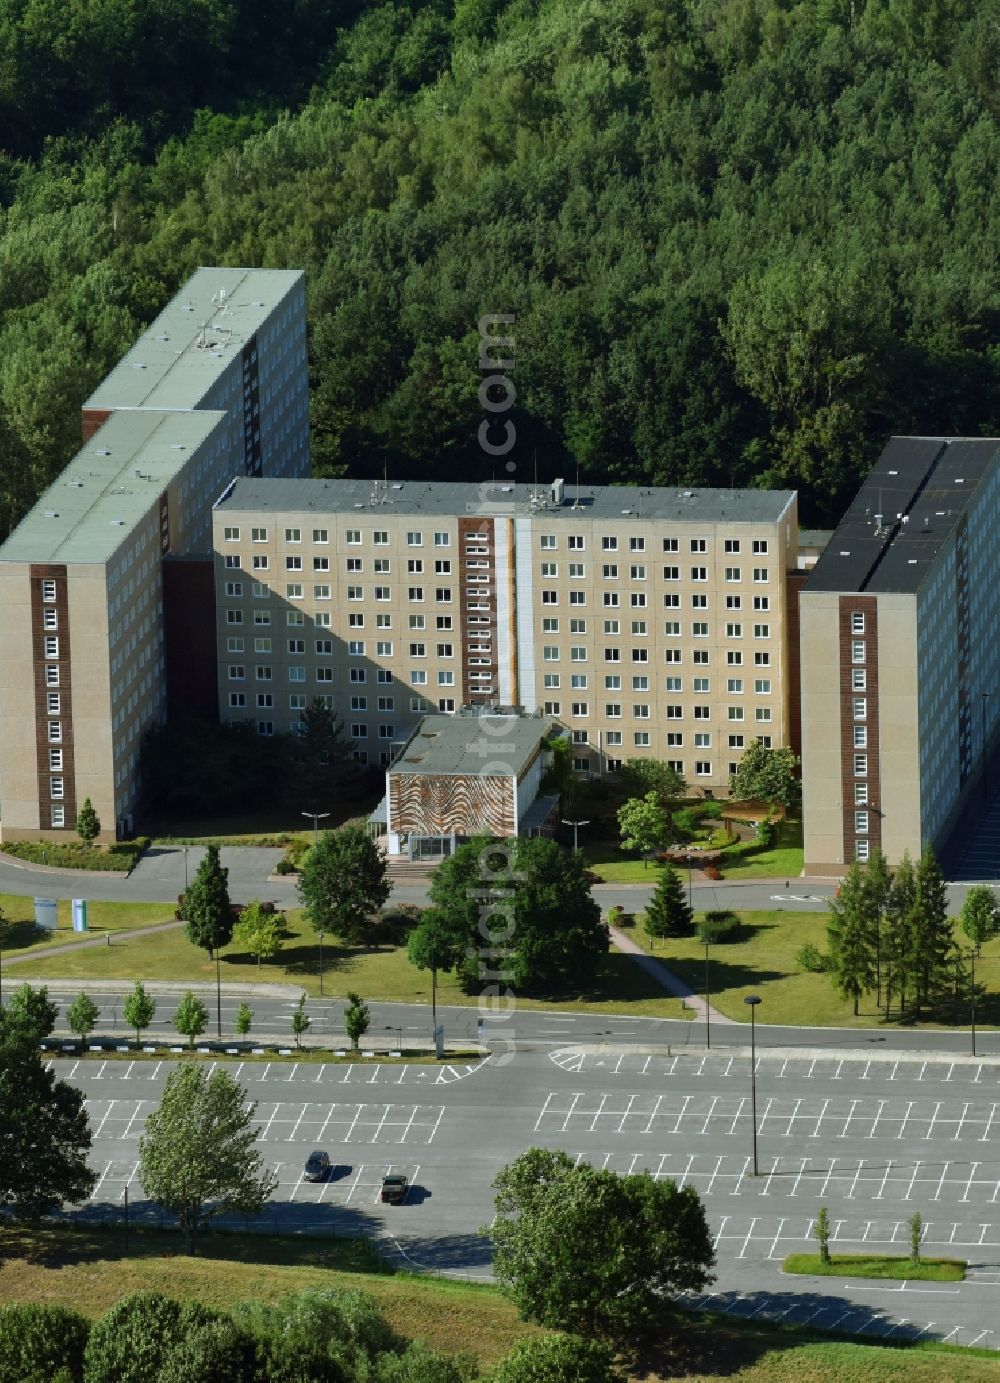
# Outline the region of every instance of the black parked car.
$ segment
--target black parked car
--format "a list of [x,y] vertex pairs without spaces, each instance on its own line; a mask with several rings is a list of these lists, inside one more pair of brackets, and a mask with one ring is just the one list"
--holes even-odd
[[331,1163],[329,1155],[325,1151],[317,1150],[312,1152],[306,1162],[303,1175],[306,1181],[317,1182],[326,1180],[331,1170]]

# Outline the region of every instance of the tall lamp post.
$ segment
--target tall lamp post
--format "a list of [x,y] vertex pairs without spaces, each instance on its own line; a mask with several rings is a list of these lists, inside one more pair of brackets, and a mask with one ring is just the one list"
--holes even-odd
[[324,997],[324,960],[323,949],[324,933],[321,928],[318,933],[319,945],[319,968],[320,996]]
[[589,820],[570,820],[562,819],[562,824],[573,827],[573,852],[575,857],[578,853],[578,829],[589,824]]
[[750,995],[744,998],[744,1002],[750,1006],[751,1014],[751,1105],[753,1141],[753,1176],[758,1176],[757,1124],[756,1117],[755,1082],[755,1007],[761,1003],[760,996]]
[[214,932],[217,991],[217,1038],[221,1042],[222,1036],[221,1013],[221,984],[220,951],[218,941],[218,919],[216,916],[215,928]]
[[976,1057],[976,1034],[975,1011],[976,998],[975,975],[976,952],[974,948],[968,952],[970,961],[971,971],[970,1004],[970,1021],[971,1055]]
[[709,973],[709,941],[707,935],[705,941],[705,1019],[706,1041],[706,1049],[710,1049],[710,996]]
[[330,812],[301,811],[301,815],[313,821],[313,830],[314,834],[313,845],[316,845],[318,837],[318,820],[325,819],[330,816]]

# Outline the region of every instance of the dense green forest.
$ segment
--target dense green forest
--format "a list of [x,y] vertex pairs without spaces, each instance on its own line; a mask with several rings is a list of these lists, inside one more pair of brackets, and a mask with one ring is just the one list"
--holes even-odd
[[995,0],[762,0],[287,0],[0,0],[0,535],[77,448],[80,402],[199,262],[304,267],[308,273],[315,466],[324,473],[489,477],[493,464],[480,448],[478,319],[486,312],[514,313],[518,474],[602,480],[800,486],[807,521],[833,520],[891,431],[1000,434],[1000,4]]

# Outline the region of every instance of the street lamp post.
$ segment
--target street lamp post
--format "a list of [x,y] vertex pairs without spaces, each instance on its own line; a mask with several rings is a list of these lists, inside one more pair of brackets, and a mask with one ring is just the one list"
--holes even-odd
[[975,972],[976,952],[973,948],[969,953],[971,969],[970,1012],[971,1056],[976,1057],[976,1035],[975,1012],[976,997],[975,978]]
[[216,917],[215,935],[214,933],[217,991],[217,1038],[221,1043],[222,1037],[221,1012],[221,984],[220,951],[218,941],[218,920]]
[[757,1124],[756,1117],[755,1082],[755,1008],[761,1001],[760,996],[750,995],[744,998],[744,1002],[750,1007],[751,1013],[751,1110],[753,1130],[753,1176],[758,1176]]
[[589,820],[570,820],[562,819],[562,824],[573,827],[573,841],[574,839],[573,851],[575,857],[578,853],[578,829],[589,824]]
[[704,943],[705,947],[705,1017],[706,1043],[706,1049],[710,1049],[710,996],[709,973],[709,941],[707,936]]
[[692,859],[689,852],[687,858],[688,877],[689,909],[693,910],[692,872]]
[[324,955],[323,950],[324,932],[320,929],[318,933],[319,945],[319,968],[320,996],[324,997]]
[[313,827],[314,835],[313,844],[316,845],[318,837],[318,820],[325,819],[330,816],[330,812],[301,811],[301,815],[313,821]]

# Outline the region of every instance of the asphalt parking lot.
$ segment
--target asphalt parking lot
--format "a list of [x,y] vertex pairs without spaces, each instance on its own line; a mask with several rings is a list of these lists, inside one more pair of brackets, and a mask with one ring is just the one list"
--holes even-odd
[[[530,1144],[562,1148],[576,1159],[625,1173],[643,1170],[699,1189],[715,1233],[718,1278],[705,1302],[741,1314],[903,1337],[930,1335],[957,1343],[1000,1347],[991,1305],[1000,1280],[1000,1065],[971,1061],[764,1054],[755,1069],[759,1175],[753,1175],[749,1056],[731,1051],[662,1055],[568,1048],[519,1054],[513,1061],[424,1066],[382,1063],[226,1063],[256,1102],[263,1154],[280,1181],[265,1218],[268,1226],[309,1232],[373,1233],[411,1265],[478,1277],[489,1271],[488,1247],[476,1232],[493,1214],[491,1182],[499,1169]],[[95,1136],[92,1160],[101,1178],[92,1205],[118,1215],[127,1189],[133,1214],[150,1215],[137,1180],[137,1141],[171,1062],[56,1060],[56,1066],[84,1089]],[[778,1264],[787,1253],[816,1247],[811,1230],[820,1205],[829,1209],[835,1250],[906,1253],[909,1216],[919,1210],[925,1221],[924,1253],[968,1258],[971,1278],[960,1284],[873,1282],[783,1277]],[[377,1202],[382,1174],[405,1172],[413,1188],[402,1208]],[[311,1185],[301,1178],[305,1158],[313,1148],[325,1148],[335,1165],[328,1181]]]

